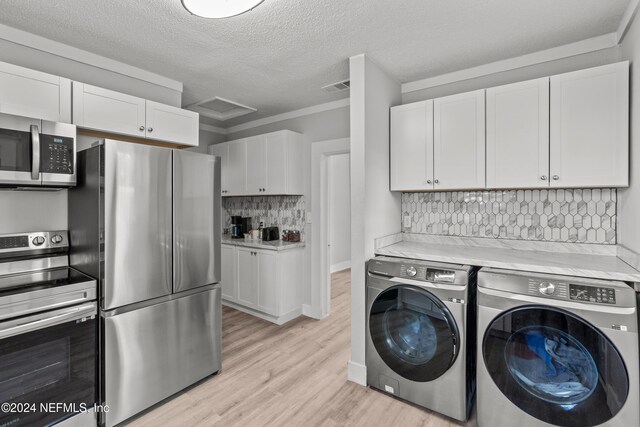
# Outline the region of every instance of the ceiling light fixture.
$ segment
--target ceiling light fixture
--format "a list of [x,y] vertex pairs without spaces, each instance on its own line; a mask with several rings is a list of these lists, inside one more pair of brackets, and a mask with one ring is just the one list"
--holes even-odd
[[206,18],[226,18],[242,14],[254,8],[265,0],[181,0],[184,7],[191,13],[198,16]]

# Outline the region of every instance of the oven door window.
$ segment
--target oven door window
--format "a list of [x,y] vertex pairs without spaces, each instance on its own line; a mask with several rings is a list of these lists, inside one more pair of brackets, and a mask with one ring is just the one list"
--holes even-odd
[[[91,408],[96,401],[96,334],[97,322],[95,316],[91,319],[75,320],[0,340],[0,403],[21,404],[30,404],[28,411],[0,412],[0,426],[48,425],[63,420],[86,408]],[[43,410],[42,405],[48,405],[49,410]]]
[[0,129],[0,171],[27,172],[31,172],[31,137],[29,132],[18,131],[14,130]]

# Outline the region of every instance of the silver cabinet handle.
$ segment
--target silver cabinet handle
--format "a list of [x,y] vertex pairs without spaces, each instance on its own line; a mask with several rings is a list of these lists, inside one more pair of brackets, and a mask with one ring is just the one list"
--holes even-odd
[[541,180],[546,181],[548,177],[546,175],[542,175],[540,178]]
[[428,184],[432,184],[432,180],[427,180],[426,183]]
[[439,180],[437,179],[433,182],[435,182],[435,184],[439,184]]
[[150,126],[147,130],[149,131],[147,132],[153,132],[153,128],[151,127]]
[[560,177],[558,175],[554,175],[553,178],[553,180],[559,180]]
[[37,125],[31,125],[30,127],[32,147],[32,162],[31,177],[33,180],[37,180],[41,177],[39,176],[40,170],[40,138],[39,129]]
[[144,131],[145,129],[145,127],[144,126],[140,126],[139,129],[140,131]]

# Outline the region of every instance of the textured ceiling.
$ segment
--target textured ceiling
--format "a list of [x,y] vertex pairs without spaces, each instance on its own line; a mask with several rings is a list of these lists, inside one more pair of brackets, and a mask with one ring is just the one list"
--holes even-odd
[[[0,0],[0,23],[4,24],[160,74],[184,82],[183,106],[217,95],[256,108],[258,112],[224,122],[224,127],[346,97],[348,92],[330,94],[319,89],[324,85],[348,78],[348,57],[364,52],[403,83],[546,49],[615,31],[629,0],[307,0],[267,0],[251,12],[224,20],[207,20],[190,15],[181,5],[180,0]],[[202,120],[214,124],[221,124],[211,120]]]

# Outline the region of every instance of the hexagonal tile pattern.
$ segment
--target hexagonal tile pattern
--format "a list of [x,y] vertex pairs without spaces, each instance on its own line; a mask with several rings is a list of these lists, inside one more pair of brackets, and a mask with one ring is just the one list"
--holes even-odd
[[408,215],[412,221],[410,226],[401,228],[404,232],[458,236],[584,243],[615,244],[617,219],[616,214],[617,193],[615,189],[555,189],[553,190],[525,190],[460,192],[403,193],[401,205],[403,218]]
[[[297,230],[301,232],[301,240],[305,241],[306,212],[304,196],[258,196],[256,197],[234,197],[222,198],[223,215],[225,216],[225,227],[229,227],[231,223],[231,216],[237,215],[252,218],[252,224],[256,229],[261,221],[267,226],[278,226],[280,230]],[[421,208],[416,195],[415,202],[413,197],[403,197],[402,208],[403,212],[412,212],[412,217],[419,220],[427,221],[423,218],[424,214],[417,209]],[[416,230],[421,230],[422,223],[415,222]],[[426,196],[422,202],[428,202]]]

